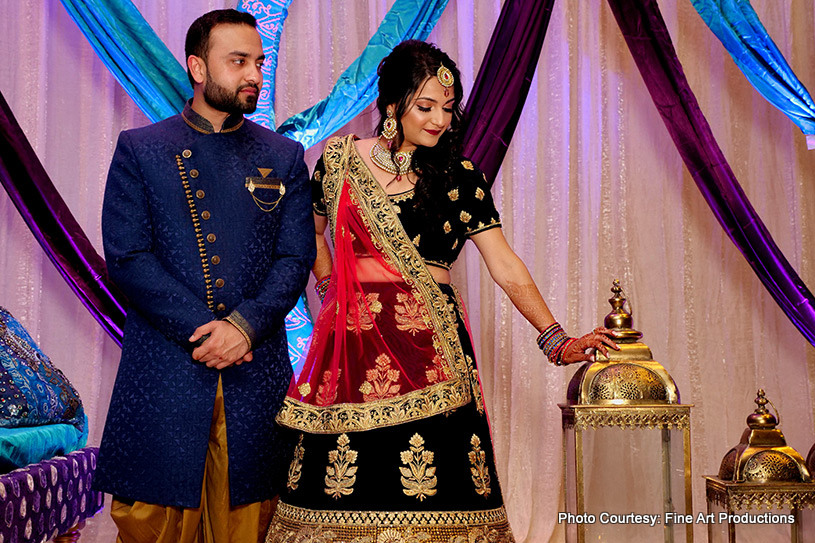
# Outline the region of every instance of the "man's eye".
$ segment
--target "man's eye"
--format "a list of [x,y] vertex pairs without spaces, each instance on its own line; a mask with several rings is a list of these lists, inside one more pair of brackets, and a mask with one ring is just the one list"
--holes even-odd
[[242,59],[238,58],[240,59],[235,59],[234,58],[233,63],[240,65],[241,65],[245,62],[244,59]]

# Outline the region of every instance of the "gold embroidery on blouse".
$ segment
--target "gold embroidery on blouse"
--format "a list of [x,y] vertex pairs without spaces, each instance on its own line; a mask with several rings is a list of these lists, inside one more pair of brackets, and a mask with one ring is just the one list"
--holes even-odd
[[480,448],[481,440],[477,435],[473,434],[471,440],[472,450],[468,454],[471,466],[471,474],[476,493],[487,499],[491,491],[490,485],[491,479],[488,467],[486,463],[486,452]]
[[459,240],[457,239],[456,239],[453,244],[451,249],[454,250],[458,247]]
[[394,211],[398,214],[402,213],[401,212],[401,207],[395,204],[393,205]]
[[400,194],[387,195],[392,202],[397,203],[401,203],[410,199],[414,197],[415,189],[411,189]]
[[362,293],[356,292],[356,305],[350,305],[348,313],[346,317],[348,331],[354,332],[359,334],[363,331],[367,331],[373,329],[373,322],[381,312],[383,308],[382,304],[379,300],[379,293],[369,293],[363,298]]
[[448,196],[451,201],[457,201],[459,197],[459,193],[458,189],[454,189],[448,192]]
[[465,160],[461,162],[461,163],[464,168],[471,171],[475,168],[474,167],[471,161],[467,160]]
[[321,180],[321,172],[318,170],[314,172],[313,177],[317,182],[320,182]]
[[419,246],[420,242],[420,238],[421,234],[419,234],[413,238],[412,243],[417,247]]
[[481,187],[477,187],[475,193],[475,197],[479,200],[483,200],[485,194],[482,188]]
[[417,497],[421,502],[427,497],[437,494],[437,479],[435,475],[436,467],[432,465],[434,458],[434,453],[424,448],[425,441],[417,432],[409,441],[411,446],[409,450],[400,452],[401,462],[409,467],[399,467],[404,494],[410,497]]
[[480,221],[477,227],[472,229],[468,229],[465,233],[465,235],[470,236],[495,226],[500,226],[501,222],[495,218],[492,218],[489,223],[485,224]]
[[470,221],[472,217],[469,213],[465,211],[461,211],[460,215],[459,219],[460,217],[461,222],[466,223]]
[[297,490],[302,473],[302,462],[304,455],[304,450],[303,446],[304,434],[301,433],[297,444],[294,449],[293,459],[290,465],[288,473],[287,487],[292,491]]
[[445,233],[449,233],[453,230],[449,221],[445,221],[443,228]]
[[397,329],[407,332],[414,336],[420,331],[428,329],[426,322],[430,318],[425,315],[426,311],[419,303],[417,299],[404,293],[397,293],[397,303],[394,307],[395,311],[395,319],[397,323]]
[[358,451],[350,450],[350,440],[348,436],[343,433],[337,439],[338,448],[328,452],[328,462],[331,464],[326,467],[325,485],[326,483],[325,493],[336,499],[353,494],[353,486],[356,481],[356,474],[358,467],[353,465],[357,461]]
[[398,382],[400,375],[400,371],[391,367],[391,359],[384,353],[377,357],[375,361],[376,367],[366,371],[366,381],[361,385],[359,389],[363,394],[363,398],[365,402],[390,398],[398,395],[401,386]]
[[310,383],[304,383],[298,386],[298,391],[300,395],[304,397],[309,395],[311,391],[311,387]]

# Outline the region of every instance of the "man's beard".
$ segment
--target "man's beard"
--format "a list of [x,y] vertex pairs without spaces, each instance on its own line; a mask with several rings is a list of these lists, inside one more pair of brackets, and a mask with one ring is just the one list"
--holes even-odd
[[[241,86],[233,93],[213,80],[208,71],[207,76],[206,84],[204,88],[204,99],[209,106],[217,110],[230,114],[251,114],[256,110],[259,91],[258,86],[253,84],[246,84]],[[258,94],[247,94],[243,100],[239,92],[245,88],[251,88],[257,89]]]

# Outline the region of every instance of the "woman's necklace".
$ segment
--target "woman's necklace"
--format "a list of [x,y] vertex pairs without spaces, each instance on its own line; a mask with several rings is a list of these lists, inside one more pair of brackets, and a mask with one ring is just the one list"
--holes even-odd
[[402,176],[408,174],[411,170],[411,161],[414,150],[406,151],[398,151],[392,156],[391,152],[380,144],[378,139],[370,150],[369,156],[374,164],[385,171],[396,175],[397,182],[401,180]]

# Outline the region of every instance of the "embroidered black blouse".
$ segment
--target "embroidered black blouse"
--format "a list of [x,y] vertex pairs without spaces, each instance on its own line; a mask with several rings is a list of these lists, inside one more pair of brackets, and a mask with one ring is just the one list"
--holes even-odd
[[[416,246],[419,253],[427,264],[449,269],[460,253],[464,243],[468,237],[492,228],[501,226],[499,214],[496,209],[484,174],[468,160],[462,160],[460,166],[454,175],[455,187],[446,194],[447,200],[443,218],[430,224],[414,206],[414,190],[392,195],[389,198],[408,236]],[[326,216],[327,212],[322,183],[322,178],[325,173],[325,165],[321,156],[316,166],[312,178],[312,199],[314,212],[319,215]]]

